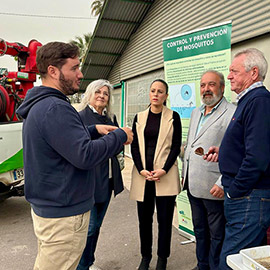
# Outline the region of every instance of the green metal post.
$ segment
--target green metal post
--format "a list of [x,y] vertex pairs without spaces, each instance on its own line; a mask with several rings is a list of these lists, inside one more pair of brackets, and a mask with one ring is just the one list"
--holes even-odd
[[121,98],[122,102],[121,107],[121,127],[125,126],[124,125],[124,121],[125,109],[125,81],[121,81]]

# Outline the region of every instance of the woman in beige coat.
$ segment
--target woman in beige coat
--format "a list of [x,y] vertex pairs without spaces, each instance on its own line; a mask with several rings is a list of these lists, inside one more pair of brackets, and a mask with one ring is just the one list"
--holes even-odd
[[165,270],[170,252],[172,221],[176,195],[180,192],[180,185],[177,158],[180,152],[181,140],[181,124],[179,115],[165,106],[168,95],[168,86],[166,82],[162,80],[154,80],[150,87],[150,105],[148,109],[137,114],[134,119],[133,126],[134,139],[131,148],[132,157],[135,164],[132,171],[132,179],[130,197],[137,201],[142,259],[138,269],[141,270],[148,270],[152,255],[152,224],[155,205],[157,210],[157,218],[159,226],[158,239],[158,258],[156,270]]

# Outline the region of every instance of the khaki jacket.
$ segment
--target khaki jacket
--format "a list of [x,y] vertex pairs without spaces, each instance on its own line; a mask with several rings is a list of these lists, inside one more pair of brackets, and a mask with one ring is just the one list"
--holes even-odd
[[[159,136],[158,137],[154,159],[154,169],[159,169],[163,167],[170,152],[172,142],[173,130],[173,111],[164,106],[163,107],[162,114],[161,118]],[[178,166],[178,161],[176,160],[174,164],[168,172],[168,173],[161,177],[160,182],[155,182],[156,188],[156,196],[170,196],[179,194],[180,190],[180,182]],[[132,177],[130,193],[130,198],[134,200],[140,201],[144,201],[144,197],[145,185],[146,181],[144,177],[140,175],[135,165],[133,165],[132,172]],[[138,113],[137,118],[136,128],[138,139],[139,149],[143,166],[145,169],[145,148],[144,131],[149,112],[149,109],[145,110],[145,111]]]

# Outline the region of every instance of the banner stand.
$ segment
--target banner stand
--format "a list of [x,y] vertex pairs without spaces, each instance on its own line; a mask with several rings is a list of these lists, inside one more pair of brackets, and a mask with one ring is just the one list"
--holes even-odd
[[[180,114],[182,125],[182,145],[185,142],[188,134],[189,124],[192,110],[201,105],[200,90],[200,81],[201,75],[204,71],[213,69],[222,73],[226,79],[229,72],[229,66],[231,62],[231,37],[232,21],[225,22],[180,34],[175,36],[162,39],[163,43],[164,69],[165,75],[165,79],[169,86],[169,92],[168,107]],[[190,240],[180,243],[182,244],[193,243],[195,239],[193,228],[190,205],[185,191],[177,195],[177,207],[179,226],[179,233]],[[229,103],[231,100],[231,93],[228,80],[225,80],[225,90],[224,95]],[[181,169],[183,163],[179,162]]]

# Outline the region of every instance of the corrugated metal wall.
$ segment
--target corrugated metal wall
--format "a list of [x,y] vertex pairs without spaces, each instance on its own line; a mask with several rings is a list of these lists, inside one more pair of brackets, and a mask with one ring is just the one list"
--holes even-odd
[[132,37],[124,53],[120,59],[114,66],[108,80],[114,83],[154,70],[163,66],[162,38],[173,36],[181,33],[200,28],[229,20],[233,20],[232,35],[232,44],[268,33],[270,34],[270,0],[156,0],[143,22],[137,31]]

